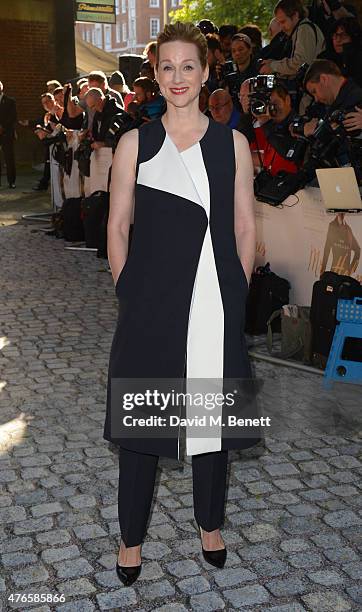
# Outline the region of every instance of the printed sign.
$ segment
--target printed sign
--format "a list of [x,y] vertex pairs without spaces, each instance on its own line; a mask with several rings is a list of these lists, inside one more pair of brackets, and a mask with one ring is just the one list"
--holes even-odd
[[88,0],[84,2],[76,0],[76,13],[75,20],[84,22],[107,23],[112,24],[116,23],[115,8],[115,0]]

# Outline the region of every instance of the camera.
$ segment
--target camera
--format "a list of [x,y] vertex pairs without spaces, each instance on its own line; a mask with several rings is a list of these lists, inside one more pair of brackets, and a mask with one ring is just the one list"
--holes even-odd
[[233,62],[233,60],[228,60],[221,64],[220,63],[221,75],[222,79],[226,79],[229,75],[236,75],[237,73],[237,67],[236,63]]
[[225,84],[228,88],[231,96],[236,104],[239,104],[238,94],[243,80],[237,69],[237,64],[230,59],[223,64],[220,65],[221,71],[221,79]]
[[273,90],[281,81],[273,74],[268,75],[260,75],[248,79],[249,86],[249,90],[250,112],[255,116],[263,115],[268,113],[272,115],[275,110],[275,105],[271,104],[270,97]]
[[141,117],[133,119],[128,113],[124,112],[116,115],[113,118],[107,133],[105,137],[105,141],[106,145],[111,146],[113,151],[114,152],[122,135],[134,127],[138,127],[142,123]]
[[298,116],[293,119],[293,120],[290,125],[295,136],[304,137],[304,127],[306,123],[310,120],[307,116]]
[[339,109],[334,111],[321,120],[311,136],[304,137],[304,126],[310,119],[309,117],[301,116],[295,118],[292,123],[293,132],[298,138],[299,142],[304,142],[306,153],[304,161],[304,171],[308,177],[308,181],[313,180],[317,168],[339,167],[348,164],[352,164],[356,171],[356,174],[360,174],[359,170],[355,167],[356,165],[351,141],[343,125],[343,122],[348,111]]
[[44,139],[44,140],[47,145],[66,143],[66,132],[64,127],[59,123],[55,126],[54,130]]
[[90,160],[92,152],[91,143],[92,141],[89,139],[84,139],[77,148],[74,152],[74,158],[78,163],[79,171],[82,176],[86,177],[90,177]]

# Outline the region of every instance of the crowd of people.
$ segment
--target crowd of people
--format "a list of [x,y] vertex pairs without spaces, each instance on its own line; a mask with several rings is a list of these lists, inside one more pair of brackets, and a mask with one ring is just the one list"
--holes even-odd
[[[307,7],[299,0],[278,0],[268,28],[268,44],[263,46],[262,32],[256,24],[217,26],[207,19],[200,21],[198,27],[207,39],[209,76],[200,93],[200,109],[214,120],[242,132],[249,140],[256,174],[262,170],[273,176],[281,172],[296,173],[302,167],[310,167],[312,180],[314,167],[354,165],[359,179],[362,121],[362,34],[355,9],[341,0],[315,0]],[[36,135],[46,143],[54,141],[54,135],[60,134],[65,149],[76,133],[80,147],[88,147],[88,158],[94,150],[106,147],[114,150],[120,137],[125,131],[161,116],[166,108],[155,78],[156,42],[150,42],[146,47],[140,73],[133,83],[126,84],[123,74],[118,70],[108,78],[104,73],[96,70],[74,82],[63,85],[57,81],[49,81],[40,98],[45,115],[34,127]],[[3,92],[0,86],[0,139],[7,162],[9,186],[16,185],[10,134],[14,129],[5,124],[1,113]],[[46,147],[47,162],[44,167],[44,173],[35,190],[47,189],[50,179],[48,146]]]

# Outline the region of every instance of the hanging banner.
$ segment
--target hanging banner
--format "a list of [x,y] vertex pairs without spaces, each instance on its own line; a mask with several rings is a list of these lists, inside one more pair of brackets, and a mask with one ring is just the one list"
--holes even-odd
[[115,0],[88,0],[84,2],[76,0],[75,5],[75,9],[76,13],[75,17],[76,21],[86,22],[103,23],[113,24],[116,23],[115,6]]

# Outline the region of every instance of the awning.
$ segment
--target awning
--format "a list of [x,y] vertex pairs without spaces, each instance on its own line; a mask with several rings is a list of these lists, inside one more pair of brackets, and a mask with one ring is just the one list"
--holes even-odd
[[80,37],[76,35],[75,39],[76,55],[76,64],[77,70],[80,75],[87,74],[93,70],[100,70],[108,74],[118,70],[118,59],[113,55],[85,41]]

